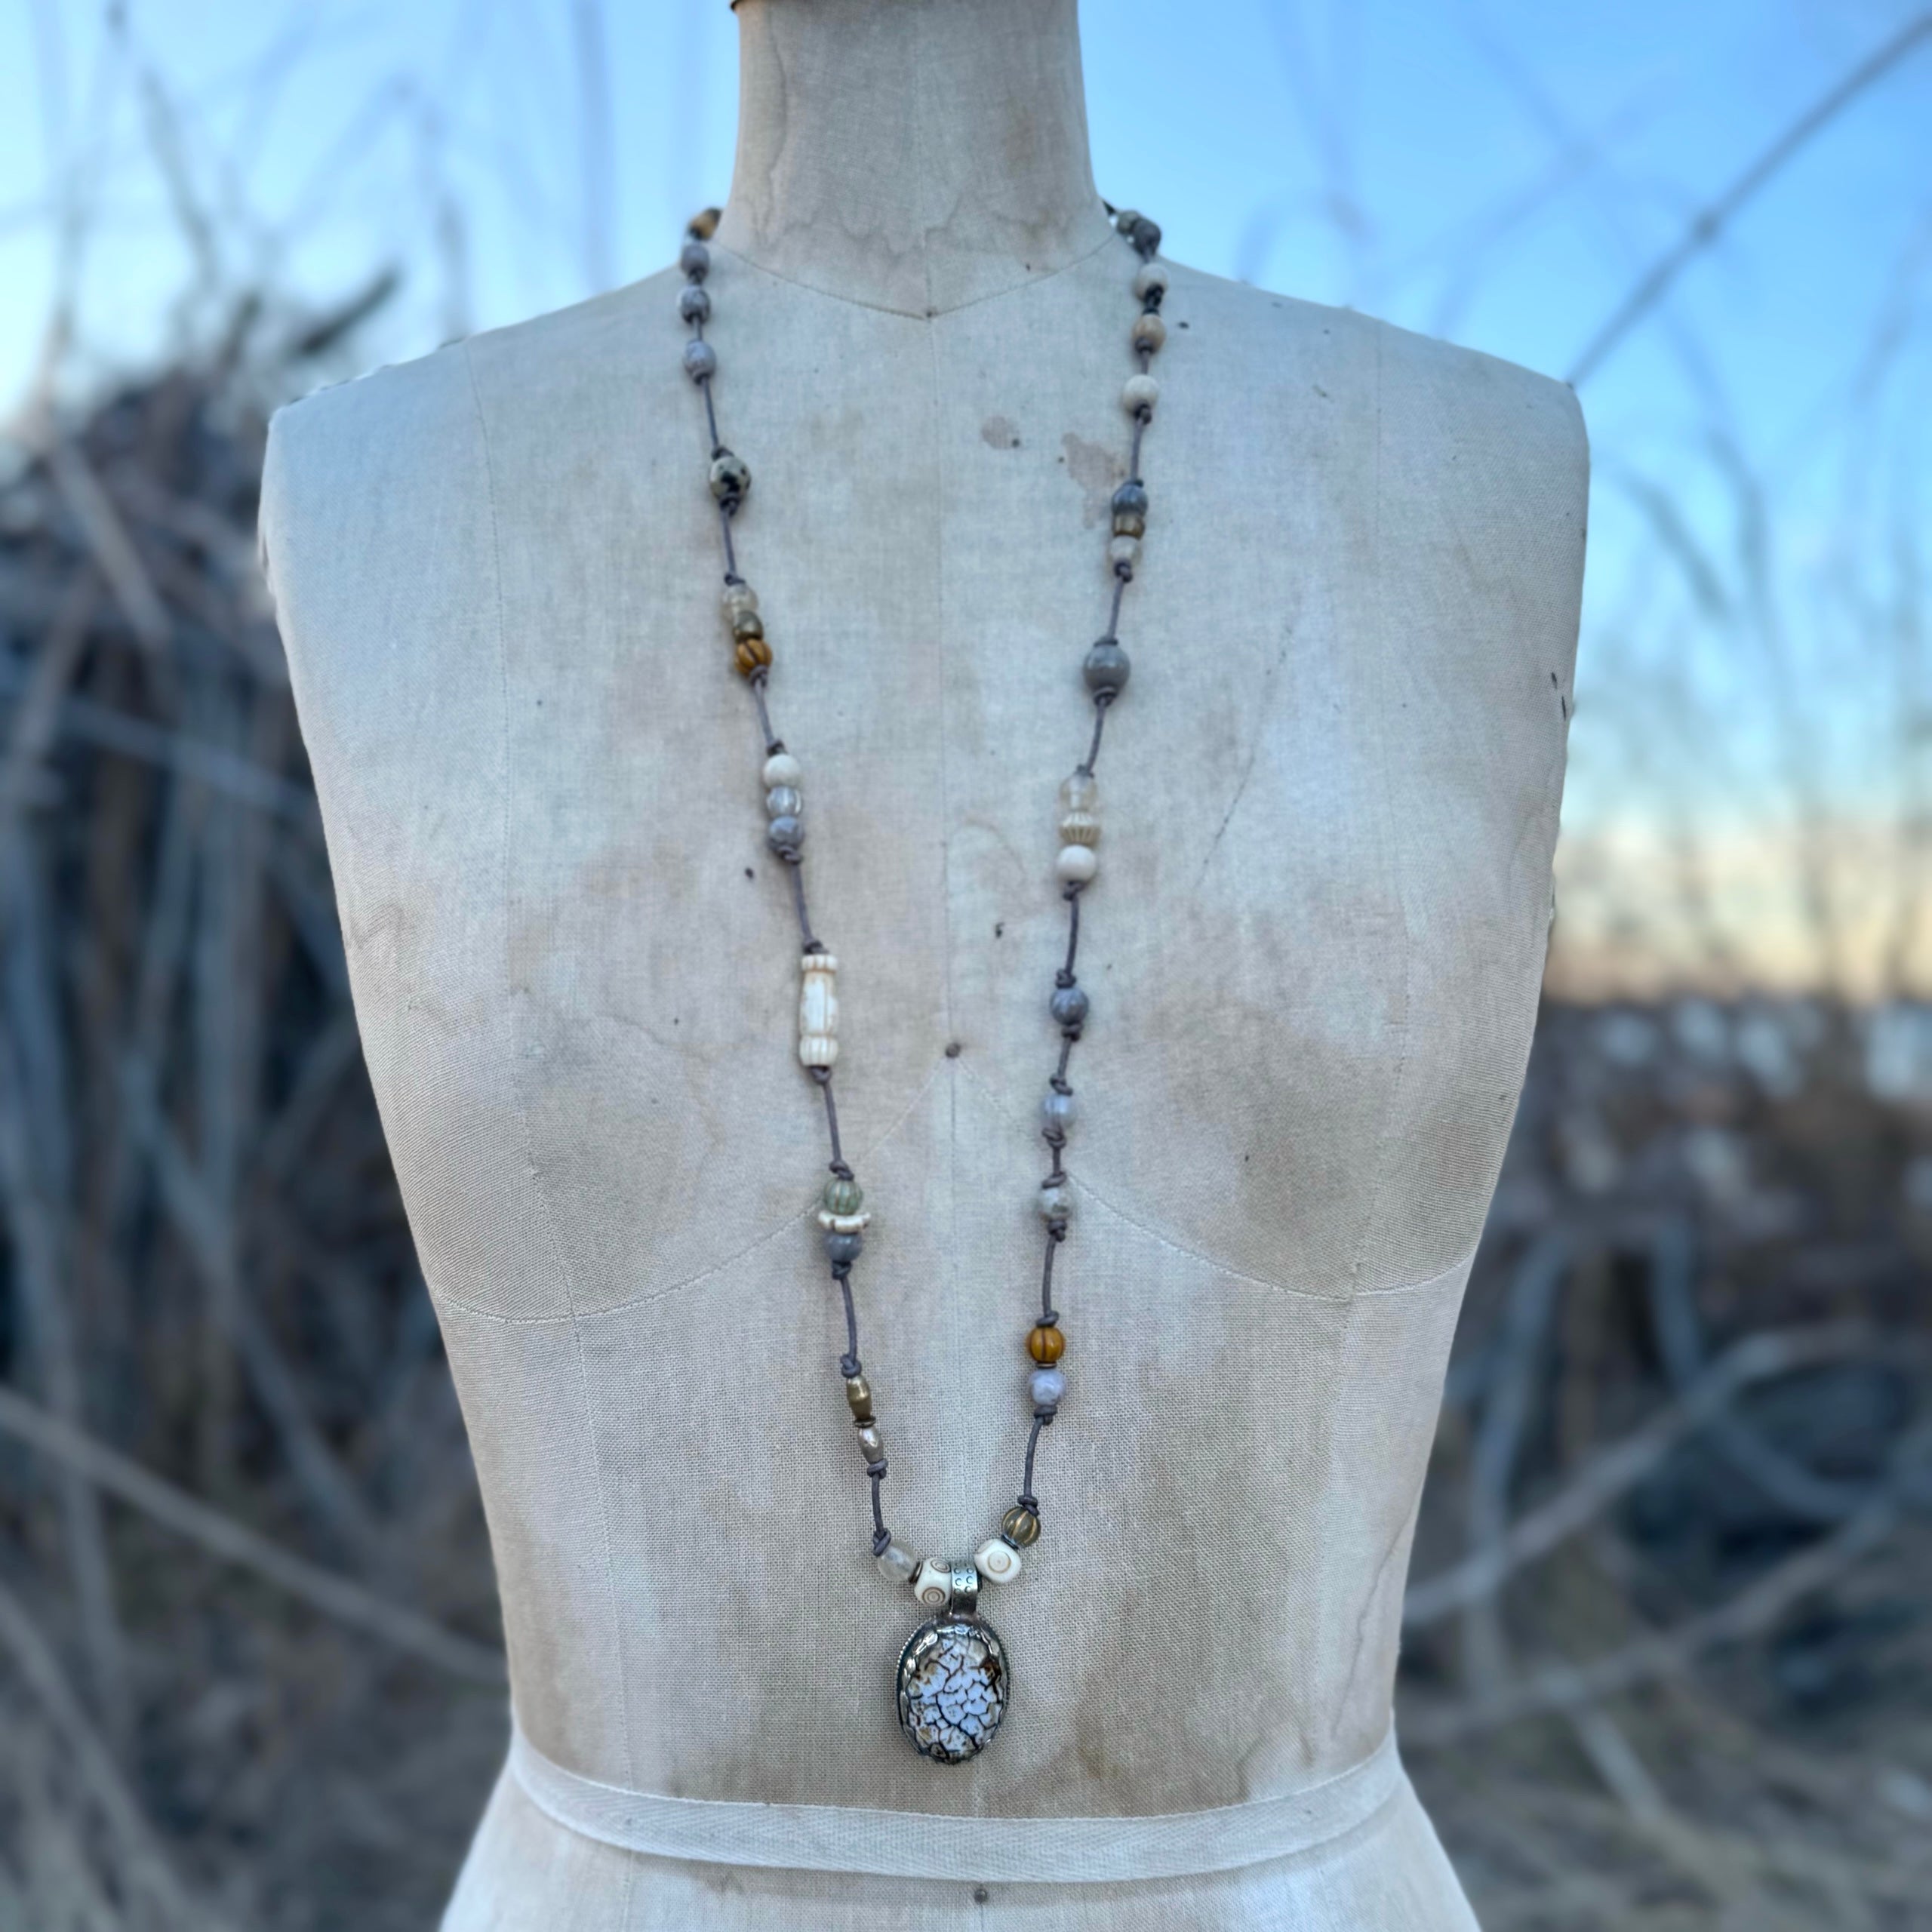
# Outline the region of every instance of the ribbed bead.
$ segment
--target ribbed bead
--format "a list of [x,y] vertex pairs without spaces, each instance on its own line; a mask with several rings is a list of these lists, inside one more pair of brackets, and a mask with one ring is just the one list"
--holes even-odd
[[847,1216],[858,1214],[863,1203],[863,1193],[858,1183],[854,1180],[835,1176],[826,1183],[821,1195],[821,1206],[835,1215]]
[[1023,1505],[1017,1505],[1006,1511],[1001,1524],[1002,1534],[1017,1546],[1025,1549],[1039,1540],[1041,1524],[1036,1512]]
[[1057,1326],[1042,1323],[1036,1325],[1029,1333],[1027,1341],[1028,1352],[1035,1363],[1047,1367],[1058,1362],[1065,1351],[1065,1336]]

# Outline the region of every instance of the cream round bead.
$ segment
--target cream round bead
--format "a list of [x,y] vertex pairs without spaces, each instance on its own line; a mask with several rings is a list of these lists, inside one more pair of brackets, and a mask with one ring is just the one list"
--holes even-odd
[[1097,809],[1100,792],[1096,777],[1090,771],[1077,771],[1061,783],[1059,795],[1062,806],[1069,811],[1091,812]]
[[798,1014],[800,1061],[805,1067],[832,1066],[836,1060],[838,1044],[836,1038],[838,1011],[835,979],[838,963],[835,956],[825,951],[801,954],[801,975]]
[[1130,414],[1137,415],[1144,409],[1151,415],[1158,401],[1159,383],[1150,375],[1143,373],[1129,377],[1122,387],[1121,398],[1123,406]]
[[989,1539],[974,1553],[974,1563],[981,1577],[993,1584],[1005,1584],[1017,1579],[1023,1566],[1018,1550],[998,1537]]
[[775,752],[764,761],[761,773],[763,784],[768,790],[783,786],[796,789],[802,783],[803,771],[800,761],[788,752]]
[[1164,325],[1158,314],[1144,313],[1136,318],[1131,330],[1131,340],[1134,349],[1152,353],[1160,351],[1167,337]]
[[912,1593],[923,1607],[934,1611],[945,1610],[951,1599],[951,1564],[928,1557],[921,1561],[912,1579]]
[[1171,277],[1167,269],[1157,263],[1148,261],[1137,271],[1133,285],[1133,293],[1143,301],[1157,291],[1164,295],[1171,285]]
[[1117,570],[1124,564],[1130,573],[1138,570],[1142,555],[1140,540],[1128,536],[1116,536],[1109,540],[1108,552],[1109,563]]
[[1059,822],[1059,834],[1063,843],[1071,845],[1097,846],[1101,834],[1100,821],[1093,813],[1082,810],[1065,812]]
[[1097,872],[1097,857],[1092,846],[1070,843],[1063,847],[1057,854],[1055,867],[1057,877],[1065,884],[1084,884],[1094,879]]

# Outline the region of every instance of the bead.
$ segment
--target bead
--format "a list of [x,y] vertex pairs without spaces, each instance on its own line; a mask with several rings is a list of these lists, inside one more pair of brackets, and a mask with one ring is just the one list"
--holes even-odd
[[1130,536],[1116,535],[1109,542],[1108,552],[1109,559],[1115,574],[1131,579],[1139,568],[1141,557],[1141,546],[1139,540]]
[[1097,857],[1091,845],[1071,844],[1062,846],[1055,861],[1056,877],[1063,884],[1084,884],[1091,881],[1097,873]]
[[773,754],[764,762],[761,772],[762,782],[768,788],[784,786],[796,786],[801,783],[803,774],[801,762],[792,754],[782,751]]
[[771,818],[768,825],[767,838],[769,848],[781,857],[795,855],[801,851],[804,837],[804,829],[800,816],[789,814]]
[[701,323],[708,319],[711,312],[712,303],[708,291],[698,284],[688,283],[680,291],[678,306],[680,318],[688,323]]
[[1090,692],[1116,695],[1127,685],[1131,672],[1131,661],[1128,654],[1115,638],[1103,638],[1091,648],[1083,663],[1083,675]]
[[1057,1326],[1043,1323],[1035,1326],[1028,1335],[1027,1351],[1035,1361],[1044,1367],[1051,1367],[1060,1360],[1066,1348],[1064,1333]]
[[1097,780],[1091,771],[1078,769],[1061,783],[1059,795],[1062,805],[1069,811],[1092,811],[1097,808],[1098,800]]
[[772,660],[769,645],[760,638],[740,641],[735,647],[734,661],[740,672],[748,678],[762,668],[769,666]]
[[863,1459],[868,1465],[885,1460],[882,1435],[875,1423],[866,1421],[860,1423],[855,1431],[855,1438]]
[[989,1540],[974,1553],[974,1564],[981,1577],[993,1584],[1004,1584],[1017,1579],[1023,1566],[1017,1549],[996,1537]]
[[1164,346],[1167,337],[1164,326],[1158,314],[1145,312],[1134,321],[1131,333],[1131,341],[1134,349],[1155,353]]
[[1044,1128],[1064,1135],[1073,1126],[1077,1112],[1074,1096],[1069,1092],[1064,1093],[1056,1088],[1050,1088],[1041,1103],[1041,1116]]
[[1144,302],[1164,296],[1171,284],[1168,269],[1157,263],[1149,261],[1137,271],[1133,283],[1133,294]]
[[862,1189],[855,1180],[835,1176],[826,1183],[821,1195],[821,1204],[828,1211],[836,1215],[849,1215],[858,1213],[864,1199]]
[[862,1234],[869,1226],[872,1217],[869,1211],[860,1211],[854,1214],[841,1215],[821,1207],[815,1217],[820,1226],[828,1232],[842,1234]]
[[1144,260],[1150,258],[1158,251],[1162,235],[1158,225],[1144,216],[1134,214],[1130,222],[1117,220],[1117,225]]
[[1051,1225],[1064,1226],[1070,1215],[1072,1205],[1070,1192],[1063,1183],[1050,1181],[1042,1183],[1038,1192],[1038,1204],[1042,1217]]
[[[712,495],[721,503],[736,505],[748,493],[751,481],[751,473],[743,460],[729,450],[722,450],[714,457],[709,469],[709,485]],[[755,611],[734,613],[734,626],[747,621],[757,623]],[[750,634],[761,635],[761,630]]]
[[688,234],[701,242],[708,241],[715,235],[721,216],[721,211],[715,208],[707,208],[699,213],[688,225]]
[[835,1265],[848,1266],[857,1260],[863,1249],[863,1236],[860,1232],[826,1232],[823,1238],[828,1260]]
[[701,241],[694,238],[685,242],[680,251],[679,267],[692,282],[702,283],[708,274],[710,264],[710,253]]
[[912,1592],[922,1607],[935,1611],[946,1609],[952,1595],[951,1564],[928,1557],[920,1562],[912,1580]]
[[695,381],[703,381],[714,375],[717,368],[717,358],[710,345],[701,340],[694,339],[687,343],[683,351],[683,364],[688,374]]
[[862,1374],[847,1378],[844,1385],[847,1400],[855,1421],[863,1423],[871,1423],[874,1419],[874,1400],[869,1380]]
[[1066,1385],[1064,1373],[1056,1367],[1040,1367],[1032,1371],[1029,1377],[1029,1391],[1035,1410],[1056,1408],[1064,1398]]
[[799,1055],[802,1065],[831,1066],[836,1060],[838,1009],[835,978],[838,961],[829,952],[818,950],[801,955],[801,979],[799,1009]]
[[1124,408],[1131,415],[1138,415],[1143,409],[1151,416],[1159,396],[1159,384],[1152,376],[1143,373],[1131,377],[1122,386],[1121,399]]
[[1084,1023],[1089,1010],[1089,999],[1083,988],[1077,984],[1055,989],[1050,1001],[1050,1011],[1054,1019],[1063,1028],[1078,1027]]
[[1003,1536],[1021,1549],[1029,1547],[1038,1540],[1041,1524],[1036,1512],[1023,1505],[1017,1505],[1006,1511],[1001,1524]]
[[1117,210],[1114,212],[1113,220],[1118,232],[1124,236],[1130,235],[1134,226],[1143,219],[1138,211],[1128,208]]
[[879,1574],[889,1583],[896,1585],[905,1585],[913,1577],[918,1567],[916,1560],[896,1543],[892,1543],[875,1560]]
[[734,618],[741,611],[756,612],[759,608],[759,601],[756,592],[748,583],[737,582],[726,584],[721,601],[728,620]]
[[769,816],[774,817],[783,816],[797,816],[801,811],[802,801],[801,793],[796,786],[780,784],[771,788],[766,794],[765,807]]
[[1102,829],[1099,819],[1091,812],[1078,811],[1063,814],[1059,823],[1059,834],[1063,843],[1071,845],[1097,846]]
[[1116,512],[1112,517],[1112,530],[1115,537],[1143,538],[1145,535],[1146,520],[1144,515],[1128,512]]
[[1110,507],[1116,516],[1124,513],[1135,515],[1144,518],[1150,509],[1150,499],[1144,483],[1137,478],[1131,478],[1118,487],[1112,495]]

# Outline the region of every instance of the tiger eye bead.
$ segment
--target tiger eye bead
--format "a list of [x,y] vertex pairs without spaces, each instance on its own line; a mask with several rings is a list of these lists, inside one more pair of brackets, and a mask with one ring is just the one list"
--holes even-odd
[[1017,1505],[1006,1511],[1001,1523],[1002,1534],[1016,1546],[1023,1549],[1030,1547],[1039,1540],[1041,1526],[1038,1514],[1023,1506]]
[[1029,1354],[1035,1362],[1048,1367],[1057,1362],[1064,1353],[1066,1344],[1063,1333],[1058,1327],[1042,1323],[1035,1326],[1029,1334],[1026,1344]]
[[740,641],[736,646],[734,657],[736,666],[741,675],[749,678],[761,669],[769,666],[772,661],[770,648],[761,637]]
[[844,1386],[847,1400],[855,1421],[863,1425],[875,1421],[874,1399],[868,1380],[863,1374],[847,1378]]

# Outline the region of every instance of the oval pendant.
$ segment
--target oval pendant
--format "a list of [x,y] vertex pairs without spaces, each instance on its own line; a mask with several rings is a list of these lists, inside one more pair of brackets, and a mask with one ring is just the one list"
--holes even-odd
[[912,1633],[900,1654],[896,1678],[900,1727],[916,1750],[937,1763],[960,1763],[977,1755],[991,1741],[1004,1715],[1010,1694],[1011,1680],[1004,1644],[992,1626],[977,1616],[948,1611],[923,1623]]

